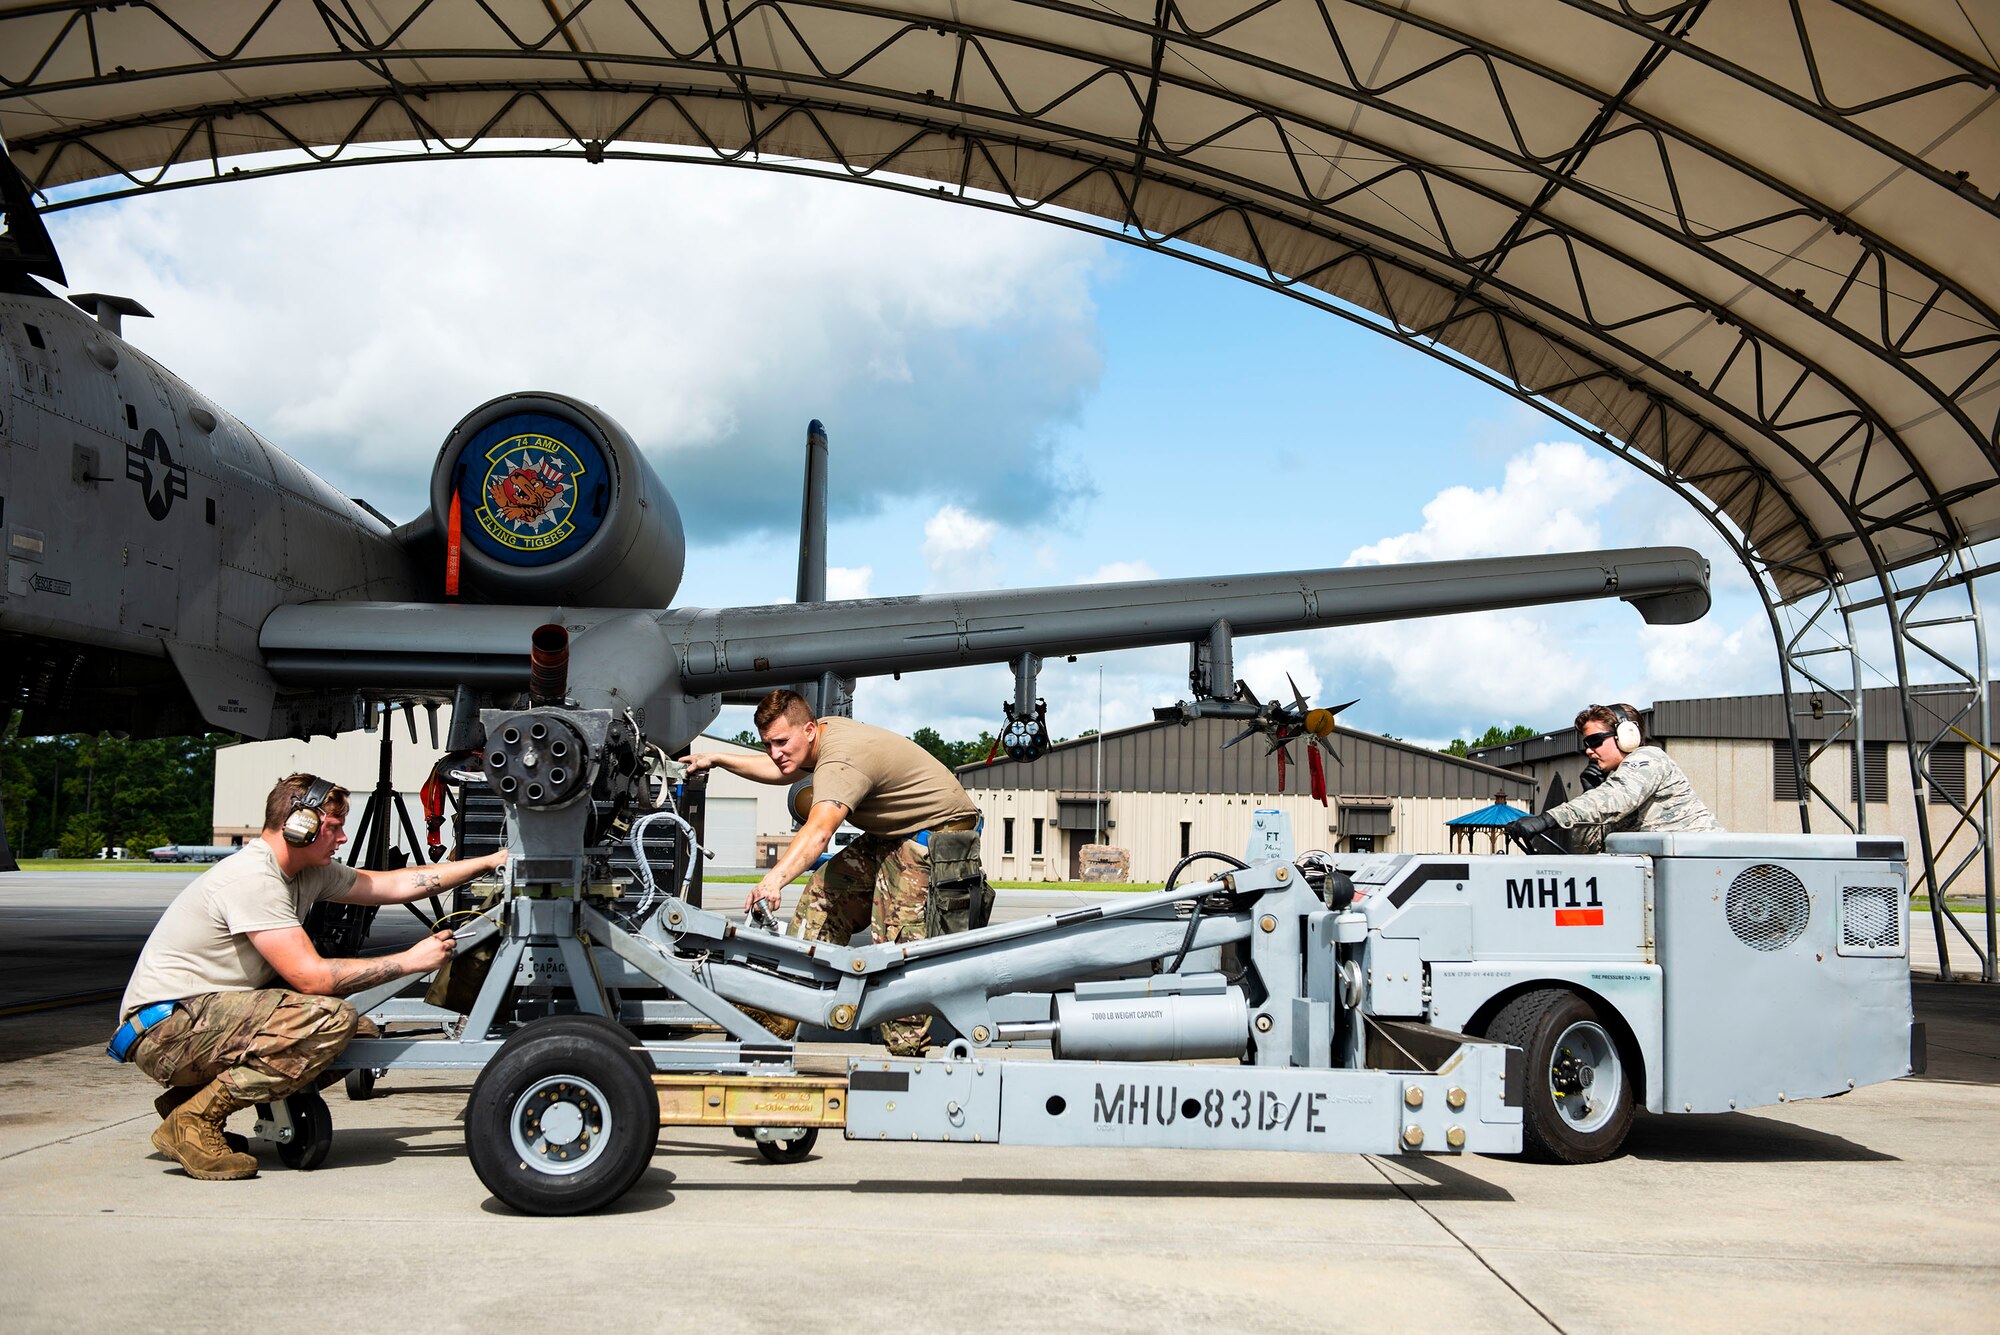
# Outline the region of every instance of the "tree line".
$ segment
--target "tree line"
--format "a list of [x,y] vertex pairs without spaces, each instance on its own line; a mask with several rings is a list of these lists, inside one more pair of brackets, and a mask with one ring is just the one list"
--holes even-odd
[[[53,848],[62,857],[90,857],[106,846],[125,848],[142,857],[147,849],[171,843],[210,843],[216,750],[239,739],[224,733],[139,740],[87,734],[37,738],[18,736],[18,719],[10,718],[0,738],[0,803],[4,805],[7,838],[18,856],[35,857]],[[950,768],[983,762],[994,750],[995,735],[983,729],[976,738],[953,741],[927,725],[911,733],[911,739]],[[1533,727],[1494,725],[1476,740],[1453,740],[1444,752],[1463,759],[1474,749],[1524,740],[1539,735]],[[753,748],[762,745],[756,735],[746,728],[732,740]]]
[[1466,758],[1472,750],[1526,740],[1540,735],[1538,730],[1522,725],[1514,725],[1505,729],[1495,725],[1488,728],[1484,734],[1474,740],[1455,739],[1444,748],[1444,753],[1460,758]]
[[91,857],[107,846],[128,849],[140,857],[150,848],[170,843],[210,843],[212,832],[215,751],[239,739],[225,733],[138,740],[102,735],[70,735],[38,738],[18,736],[18,720],[10,717],[0,738],[0,804],[4,804],[7,837],[17,856],[36,857],[53,848],[61,857]]
[[[910,734],[911,740],[951,768],[985,761],[994,749],[997,740],[991,732],[983,730],[975,740],[948,741],[932,727],[924,726]],[[1480,736],[1470,740],[1454,738],[1441,752],[1463,760],[1474,750],[1530,739],[1540,735],[1539,730],[1523,725],[1502,726],[1493,724]],[[732,740],[741,745],[761,750],[762,741],[753,730],[743,729]],[[1093,728],[1080,734],[1077,740],[1096,735]],[[1071,739],[1055,738],[1057,744]],[[1402,740],[1390,735],[1389,740]]]

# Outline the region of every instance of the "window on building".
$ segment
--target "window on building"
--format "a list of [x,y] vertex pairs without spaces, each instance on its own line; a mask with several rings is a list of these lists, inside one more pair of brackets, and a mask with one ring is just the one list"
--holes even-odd
[[1951,804],[1963,808],[1966,800],[1966,747],[1962,744],[1939,744],[1930,751],[1927,765],[1929,802],[1934,805]]
[[1183,821],[1179,823],[1179,855],[1184,858],[1191,853],[1191,822]]
[[1042,856],[1044,849],[1044,818],[1034,818],[1032,828],[1032,845],[1031,852],[1033,856]]
[[[1886,803],[1888,799],[1887,776],[1887,742],[1865,742],[1863,753],[1863,781],[1865,785],[1866,801],[1872,803]],[[1857,800],[1860,795],[1855,789],[1855,779],[1850,775],[1850,800]]]
[[1003,855],[1010,856],[1014,853],[1014,835],[1015,819],[1007,816],[1003,821],[1003,844],[1002,851]]
[[1787,739],[1772,742],[1773,786],[1773,801],[1795,803],[1800,799],[1800,787],[1798,770],[1795,766],[1791,744]]

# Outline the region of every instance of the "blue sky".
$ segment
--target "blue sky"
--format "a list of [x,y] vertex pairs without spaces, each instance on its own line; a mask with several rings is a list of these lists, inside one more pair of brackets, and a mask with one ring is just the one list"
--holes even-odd
[[[834,593],[917,593],[1680,542],[1701,547],[1716,565],[1716,610],[1691,628],[1647,628],[1623,604],[1594,604],[1243,641],[1238,668],[1262,693],[1282,689],[1287,670],[1310,692],[1363,699],[1343,722],[1434,744],[1502,722],[1559,728],[1585,702],[1772,690],[1777,681],[1767,622],[1727,549],[1683,502],[1553,420],[1412,349],[1231,277],[1058,227],[855,186],[678,164],[430,163],[327,172],[202,188],[51,216],[75,288],[137,297],[158,318],[128,322],[126,336],[334,483],[401,520],[422,505],[430,460],[457,418],[498,392],[551,388],[596,402],[633,433],[679,501],[693,538],[681,603],[714,606],[784,600],[794,578],[800,454],[807,419],[823,417],[831,433]],[[1042,684],[1059,735],[1096,725],[1101,668],[1106,727],[1134,723],[1182,692],[1186,650],[1173,648],[1049,665]],[[859,714],[905,731],[927,724],[959,737],[998,725],[1005,670],[976,669],[862,684]]]

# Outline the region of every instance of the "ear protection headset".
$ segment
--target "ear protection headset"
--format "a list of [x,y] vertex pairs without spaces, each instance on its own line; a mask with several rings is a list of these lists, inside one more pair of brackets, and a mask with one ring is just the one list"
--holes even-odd
[[1621,754],[1629,754],[1637,750],[1642,744],[1642,737],[1636,713],[1631,707],[1622,704],[1611,707],[1622,716],[1616,727],[1613,740]]
[[322,824],[324,804],[336,786],[330,780],[314,777],[306,792],[294,800],[293,808],[280,830],[286,843],[296,846],[311,845],[317,838]]

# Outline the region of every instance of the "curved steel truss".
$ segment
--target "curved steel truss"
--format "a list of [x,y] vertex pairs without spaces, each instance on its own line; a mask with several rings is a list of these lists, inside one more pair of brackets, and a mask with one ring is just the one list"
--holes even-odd
[[[1416,346],[1558,417],[1688,497],[1742,555],[1770,612],[1787,678],[1831,691],[1818,651],[1782,621],[1827,628],[1859,601],[1888,607],[1918,791],[1928,764],[1909,694],[1927,651],[1919,608],[1948,593],[1970,601],[1970,548],[2000,535],[2000,122],[1999,17],[1907,0],[1689,0],[1648,9],[1627,0],[1532,0],[1488,6],[1427,0],[953,0],[896,5],[835,0],[279,0],[225,5],[159,0],[110,7],[0,3],[0,131],[39,188],[88,183],[61,206],[209,180],[408,154],[666,156],[833,175],[1042,217],[1230,271]],[[1984,720],[1984,667],[1930,667],[1970,682]],[[1926,822],[1923,864],[1939,878]]]

